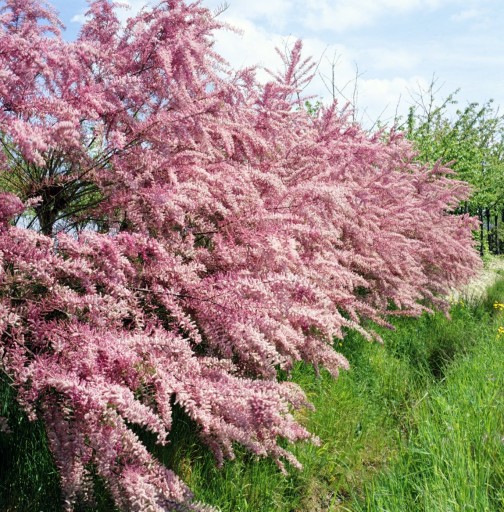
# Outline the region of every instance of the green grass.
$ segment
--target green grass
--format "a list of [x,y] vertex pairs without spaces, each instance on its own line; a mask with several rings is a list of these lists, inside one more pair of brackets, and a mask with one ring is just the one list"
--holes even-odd
[[[418,319],[395,319],[396,331],[381,330],[385,345],[369,343],[356,333],[350,332],[338,348],[350,359],[352,369],[334,380],[324,371],[318,380],[311,367],[300,364],[293,370],[292,379],[303,387],[316,408],[314,412],[302,411],[298,418],[322,440],[319,446],[303,443],[290,447],[304,466],[302,472],[292,469],[284,477],[271,460],[259,460],[238,448],[236,460],[227,462],[218,470],[211,455],[194,434],[194,427],[181,410],[177,411],[169,448],[158,448],[149,438],[144,439],[157,457],[183,477],[195,493],[197,499],[216,506],[224,512],[237,511],[271,512],[384,511],[393,512],[504,511],[504,339],[496,337],[497,327],[504,324],[504,315],[493,308],[494,301],[504,302],[504,279],[491,288],[486,299],[453,305],[450,321],[441,314],[425,315]],[[3,381],[0,398],[15,430],[14,438],[0,433],[0,510],[58,511],[59,493],[56,475],[41,426],[29,424],[15,406],[7,386]],[[111,511],[105,492],[100,492],[98,502],[91,510]]]
[[56,512],[61,510],[61,501],[58,477],[48,445],[43,426],[40,422],[31,423],[15,404],[13,391],[7,384],[6,378],[2,377],[0,381],[0,416],[7,417],[12,433],[7,434],[0,431],[0,510],[4,512],[17,511],[28,512],[33,511]]
[[[395,511],[456,512],[461,511],[490,512],[504,511],[504,338],[496,338],[496,328],[504,323],[504,316],[492,309],[494,301],[504,302],[504,282],[499,282],[490,290],[486,299],[472,309],[471,313],[483,318],[479,325],[479,336],[473,338],[474,332],[467,332],[470,342],[445,369],[442,380],[427,388],[423,398],[408,411],[409,429],[396,461],[380,476],[366,485],[363,498],[354,500],[352,511]],[[486,319],[482,311],[489,311]]]
[[410,427],[407,439],[400,451],[399,457],[385,473],[366,486],[365,497],[354,505],[354,510],[379,511],[399,511],[406,510],[432,512],[461,511],[472,511],[479,512],[504,510],[504,342],[500,340],[496,343],[480,344],[450,367],[442,384],[430,388],[421,402],[410,411]]

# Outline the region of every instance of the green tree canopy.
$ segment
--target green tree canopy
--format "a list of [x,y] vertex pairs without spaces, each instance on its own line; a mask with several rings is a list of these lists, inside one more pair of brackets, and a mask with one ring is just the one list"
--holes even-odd
[[451,162],[450,166],[456,171],[457,177],[471,184],[473,191],[468,207],[474,214],[480,208],[489,208],[493,211],[500,211],[504,206],[504,117],[491,99],[482,105],[475,103],[470,103],[463,108],[457,108],[453,114],[453,107],[457,105],[456,97],[458,90],[450,94],[440,102],[436,100],[435,79],[426,91],[421,91],[415,98],[415,105],[411,107],[404,128],[407,138],[413,141],[418,152],[418,159],[422,162],[431,164],[439,160],[444,164]]

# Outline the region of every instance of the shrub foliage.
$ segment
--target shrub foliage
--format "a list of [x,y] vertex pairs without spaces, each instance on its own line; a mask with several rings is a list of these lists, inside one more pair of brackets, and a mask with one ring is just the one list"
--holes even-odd
[[283,441],[316,440],[295,418],[295,410],[309,405],[300,387],[276,377],[300,359],[327,368],[334,376],[348,361],[333,349],[332,340],[350,327],[377,338],[361,326],[366,318],[384,324],[387,313],[417,315],[431,307],[447,308],[443,297],[451,287],[465,282],[479,265],[471,240],[472,218],[448,214],[469,192],[463,183],[447,178],[448,168],[417,166],[412,148],[399,133],[367,135],[333,105],[311,115],[302,108],[300,92],[313,71],[311,60],[303,60],[299,41],[284,58],[284,68],[264,86],[256,81],[253,69],[232,70],[212,48],[214,31],[222,27],[213,14],[199,4],[165,0],[120,24],[112,1],[92,0],[86,21],[76,41],[64,42],[56,13],[40,0],[3,0],[0,5],[0,301],[1,367],[30,418],[42,418],[58,468],[67,510],[92,494],[92,474],[104,479],[118,507],[128,510],[203,510],[178,476],[155,460],[137,436],[138,426],[155,434],[162,445],[170,432],[174,403],[183,408],[219,461],[233,456],[233,445],[238,442],[257,454],[298,465]]

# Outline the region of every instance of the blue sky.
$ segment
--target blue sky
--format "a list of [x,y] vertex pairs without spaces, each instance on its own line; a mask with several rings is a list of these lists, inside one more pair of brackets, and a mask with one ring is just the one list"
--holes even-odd
[[[504,5],[501,0],[227,0],[229,7],[220,17],[243,31],[241,35],[230,32],[217,33],[218,50],[235,67],[258,64],[275,69],[279,64],[274,48],[302,38],[306,54],[320,61],[319,74],[314,79],[307,92],[329,100],[331,95],[323,81],[330,82],[332,63],[335,63],[335,84],[349,100],[356,97],[357,117],[366,126],[380,118],[385,122],[393,117],[397,108],[403,114],[420,89],[426,89],[435,75],[440,99],[456,89],[461,89],[457,97],[461,106],[473,101],[481,103],[491,98],[504,109]],[[59,12],[66,27],[68,40],[76,36],[87,5],[84,0],[52,0],[52,4]],[[145,0],[121,0],[131,6],[130,14],[146,4]],[[203,0],[202,4],[213,10],[223,4],[222,0]],[[355,76],[358,71],[359,77],[355,88]]]

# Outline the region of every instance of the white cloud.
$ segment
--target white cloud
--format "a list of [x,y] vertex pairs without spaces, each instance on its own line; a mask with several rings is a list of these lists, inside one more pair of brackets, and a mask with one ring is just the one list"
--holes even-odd
[[71,18],[71,22],[82,24],[84,24],[86,20],[85,14],[84,13],[80,13],[75,15]]
[[474,20],[480,17],[482,13],[480,10],[473,8],[471,9],[467,9],[459,12],[455,14],[451,17],[452,20],[456,22],[463,22],[467,21]]
[[[226,17],[225,21],[240,31],[239,33],[225,29],[216,33],[216,39],[215,50],[230,63],[231,67],[235,69],[257,66],[270,69],[276,70],[281,63],[279,56],[275,53],[275,47],[283,45],[284,37],[280,34],[269,32],[250,21],[230,17]],[[268,75],[263,71],[259,71],[258,78],[264,81],[268,79]]]
[[119,12],[123,11],[129,17],[137,13],[144,7],[149,4],[153,5],[151,4],[154,2],[147,0],[121,0],[121,3],[126,4],[129,6],[125,9],[120,9]]
[[[421,65],[425,64],[420,49],[410,51],[406,48],[362,48],[328,44],[323,39],[321,28],[340,30],[361,27],[365,24],[372,24],[393,12],[413,13],[421,9],[435,9],[453,0],[306,0],[301,4],[301,0],[259,0],[252,2],[245,0],[228,0],[230,7],[220,15],[219,19],[241,30],[241,34],[226,30],[216,33],[216,51],[228,61],[233,69],[255,65],[277,71],[282,64],[275,51],[275,47],[283,48],[287,42],[293,43],[311,24],[321,36],[303,37],[304,55],[313,57],[319,64],[318,74],[306,90],[305,94],[321,97],[327,102],[331,101],[332,64],[334,63],[334,78],[337,96],[343,105],[348,100],[356,100],[357,118],[363,125],[369,127],[380,117],[384,122],[393,119],[398,108],[400,114],[405,115],[410,101],[409,91],[418,89],[418,83],[426,86],[428,81],[422,76]],[[146,0],[128,0],[131,10],[123,10],[122,17],[130,16],[147,4]],[[223,0],[203,0],[203,5],[215,11]],[[257,77],[262,81],[269,79],[269,75],[259,69]],[[356,79],[356,65],[364,73]],[[370,62],[374,75],[366,73]],[[425,76],[430,75],[433,70],[429,67]],[[289,34],[289,28],[298,32]],[[326,85],[321,76],[325,77]]]
[[411,71],[417,67],[421,60],[420,55],[416,52],[407,49],[397,48],[392,49],[388,48],[374,48],[362,51],[361,54],[366,60],[373,63],[373,68],[380,70],[398,70]]
[[485,33],[492,30],[492,25],[496,24],[496,17],[494,12],[487,8],[482,8],[479,5],[478,8],[471,8],[465,9],[451,16],[451,20],[456,23],[462,24],[470,30],[468,31],[479,33],[477,32]]
[[[423,75],[413,74],[405,77],[397,76],[390,78],[367,78],[365,73],[360,73],[355,64],[346,58],[338,61],[335,70],[335,95],[339,105],[343,107],[349,103],[355,110],[354,118],[366,128],[370,128],[378,122],[391,123],[398,115],[404,119],[412,102],[412,95],[419,90],[424,90],[428,89],[429,81]],[[305,92],[322,98],[325,104],[330,104],[332,100],[332,94],[330,80],[330,73],[326,68],[325,73],[327,88],[324,84],[320,76],[315,77],[312,83]]]
[[[343,45],[328,45],[320,37],[303,38],[303,54],[310,56],[318,63],[318,72],[304,92],[308,96],[321,97],[326,104],[332,102],[332,83],[334,79],[336,97],[342,106],[355,100],[357,110],[356,119],[367,127],[372,126],[380,117],[382,121],[391,121],[396,114],[406,115],[409,104],[410,96],[408,91],[417,89],[419,84],[426,86],[427,80],[413,72],[421,57],[406,50],[389,50],[382,48],[357,53]],[[283,48],[287,42],[292,43],[297,39],[297,35],[268,30],[264,25],[242,17],[232,17],[229,9],[222,16],[222,20],[241,30],[240,34],[228,31],[222,31],[216,34],[216,50],[235,68],[258,65],[277,71],[282,64],[274,49],[278,47]],[[357,68],[357,64],[363,56],[372,61],[375,69],[393,70],[395,76],[387,79],[367,78],[365,70]],[[262,82],[270,78],[264,71],[258,71],[258,77]],[[397,77],[402,70],[406,77]]]
[[[359,114],[363,125],[368,125],[377,121],[379,117],[381,121],[388,122],[392,121],[396,115],[405,116],[412,102],[411,95],[414,91],[427,89],[429,84],[425,78],[419,75],[415,75],[407,78],[399,77],[388,79],[373,79],[363,80],[359,84]],[[363,110],[360,106],[366,106]]]
[[[153,2],[146,0],[121,0],[120,3],[126,6],[120,8],[116,11],[120,21],[124,23],[129,17],[133,16],[139,12],[142,8]],[[71,22],[79,23],[80,24],[84,24],[86,20],[85,11],[84,11],[75,15],[71,18]]]
[[[274,48],[278,48],[282,51],[293,44],[299,37],[295,34],[285,34],[269,31],[251,21],[227,17],[225,21],[241,31],[239,33],[223,30],[216,34],[216,51],[228,61],[233,69],[256,66],[260,68],[266,68],[274,72],[280,70],[283,63]],[[355,71],[355,58],[344,45],[334,45],[328,46],[323,40],[316,38],[303,38],[303,56],[311,57],[318,67],[318,73],[307,90],[310,95],[324,96],[328,93],[320,76],[321,73],[326,78],[326,82],[331,80],[331,68],[333,61],[335,64],[335,72],[339,84],[353,79]],[[270,75],[263,70],[258,69],[258,79],[262,81],[269,79]]]
[[[224,16],[236,19],[237,18],[254,21],[262,20],[266,20],[271,27],[281,29],[285,27],[291,11],[293,7],[293,2],[289,0],[257,0],[253,1],[245,0],[230,0],[226,2],[228,6]],[[203,5],[215,9],[224,3],[219,0],[204,1]]]
[[[245,19],[250,21],[267,23],[273,30],[282,30],[290,26],[298,26],[307,28],[314,31],[327,30],[339,32],[371,25],[375,23],[380,19],[401,12],[411,12],[417,10],[429,10],[436,9],[450,2],[456,2],[461,0],[254,0],[227,0],[229,7],[224,16]],[[222,4],[222,0],[207,0],[202,4],[213,9]]]
[[304,24],[313,30],[322,29],[328,29],[338,32],[372,25],[382,17],[387,17],[392,13],[413,11],[419,9],[435,9],[450,0],[338,0],[334,1],[328,0],[306,0],[307,15],[304,20]]

